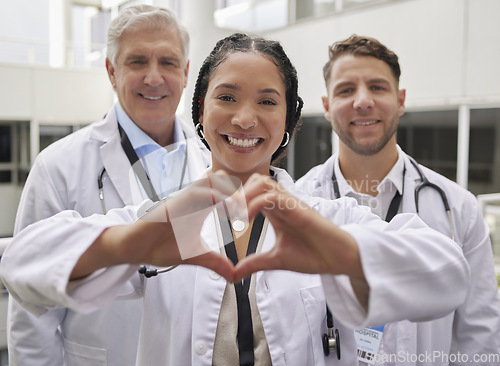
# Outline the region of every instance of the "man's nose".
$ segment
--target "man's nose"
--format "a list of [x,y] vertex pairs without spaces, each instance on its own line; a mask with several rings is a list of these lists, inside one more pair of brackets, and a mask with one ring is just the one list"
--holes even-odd
[[353,102],[353,107],[356,109],[363,109],[372,108],[374,105],[374,100],[372,94],[371,94],[369,89],[365,87],[361,88],[359,88],[356,92],[354,101]]
[[146,74],[144,78],[144,83],[153,87],[159,86],[163,81],[163,76],[157,64],[149,64],[146,70]]

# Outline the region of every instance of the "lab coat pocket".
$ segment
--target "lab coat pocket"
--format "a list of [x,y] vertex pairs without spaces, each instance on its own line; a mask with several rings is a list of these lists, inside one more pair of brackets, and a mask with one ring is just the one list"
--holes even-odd
[[106,353],[105,349],[91,347],[73,342],[66,339],[64,339],[64,351],[65,365],[70,366],[107,366]]
[[300,290],[300,292],[304,306],[309,329],[312,342],[313,354],[315,358],[314,363],[316,365],[324,365],[325,363],[322,341],[323,334],[327,333],[326,316],[326,305],[324,292],[322,286],[316,286],[314,287],[304,288]]

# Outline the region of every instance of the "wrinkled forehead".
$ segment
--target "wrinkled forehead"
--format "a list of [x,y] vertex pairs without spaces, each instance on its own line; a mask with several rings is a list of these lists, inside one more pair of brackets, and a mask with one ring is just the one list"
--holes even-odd
[[154,47],[157,45],[170,53],[176,53],[185,63],[185,52],[180,34],[174,26],[165,24],[155,23],[149,23],[142,21],[140,21],[127,28],[121,35],[118,42],[117,53],[117,59],[124,52],[129,52],[132,50],[138,50]]

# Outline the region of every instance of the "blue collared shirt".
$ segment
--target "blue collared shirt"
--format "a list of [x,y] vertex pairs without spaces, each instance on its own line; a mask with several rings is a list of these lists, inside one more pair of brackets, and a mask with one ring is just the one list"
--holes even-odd
[[[170,193],[176,191],[184,184],[190,181],[187,165],[187,141],[184,134],[179,120],[175,118],[173,135],[174,139],[174,144],[164,147],[162,147],[136,125],[125,112],[119,103],[116,103],[116,110],[117,120],[129,138],[130,142],[149,177],[152,184],[160,200],[165,197]],[[137,180],[144,198],[148,197],[139,180]]]

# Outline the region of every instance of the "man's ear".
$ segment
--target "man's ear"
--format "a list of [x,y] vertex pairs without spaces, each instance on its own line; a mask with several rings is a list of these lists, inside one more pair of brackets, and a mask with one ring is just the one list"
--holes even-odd
[[331,122],[329,111],[329,103],[328,96],[323,96],[322,99],[323,107],[324,111],[324,115],[325,119]]
[[190,64],[189,60],[188,60],[185,67],[184,72],[184,88],[186,88],[188,80],[189,68]]
[[405,112],[405,105],[406,91],[405,89],[401,89],[398,93],[399,116],[402,116]]
[[106,60],[106,67],[109,79],[112,85],[113,89],[116,89],[116,82],[115,73],[115,69],[111,62],[107,57]]

